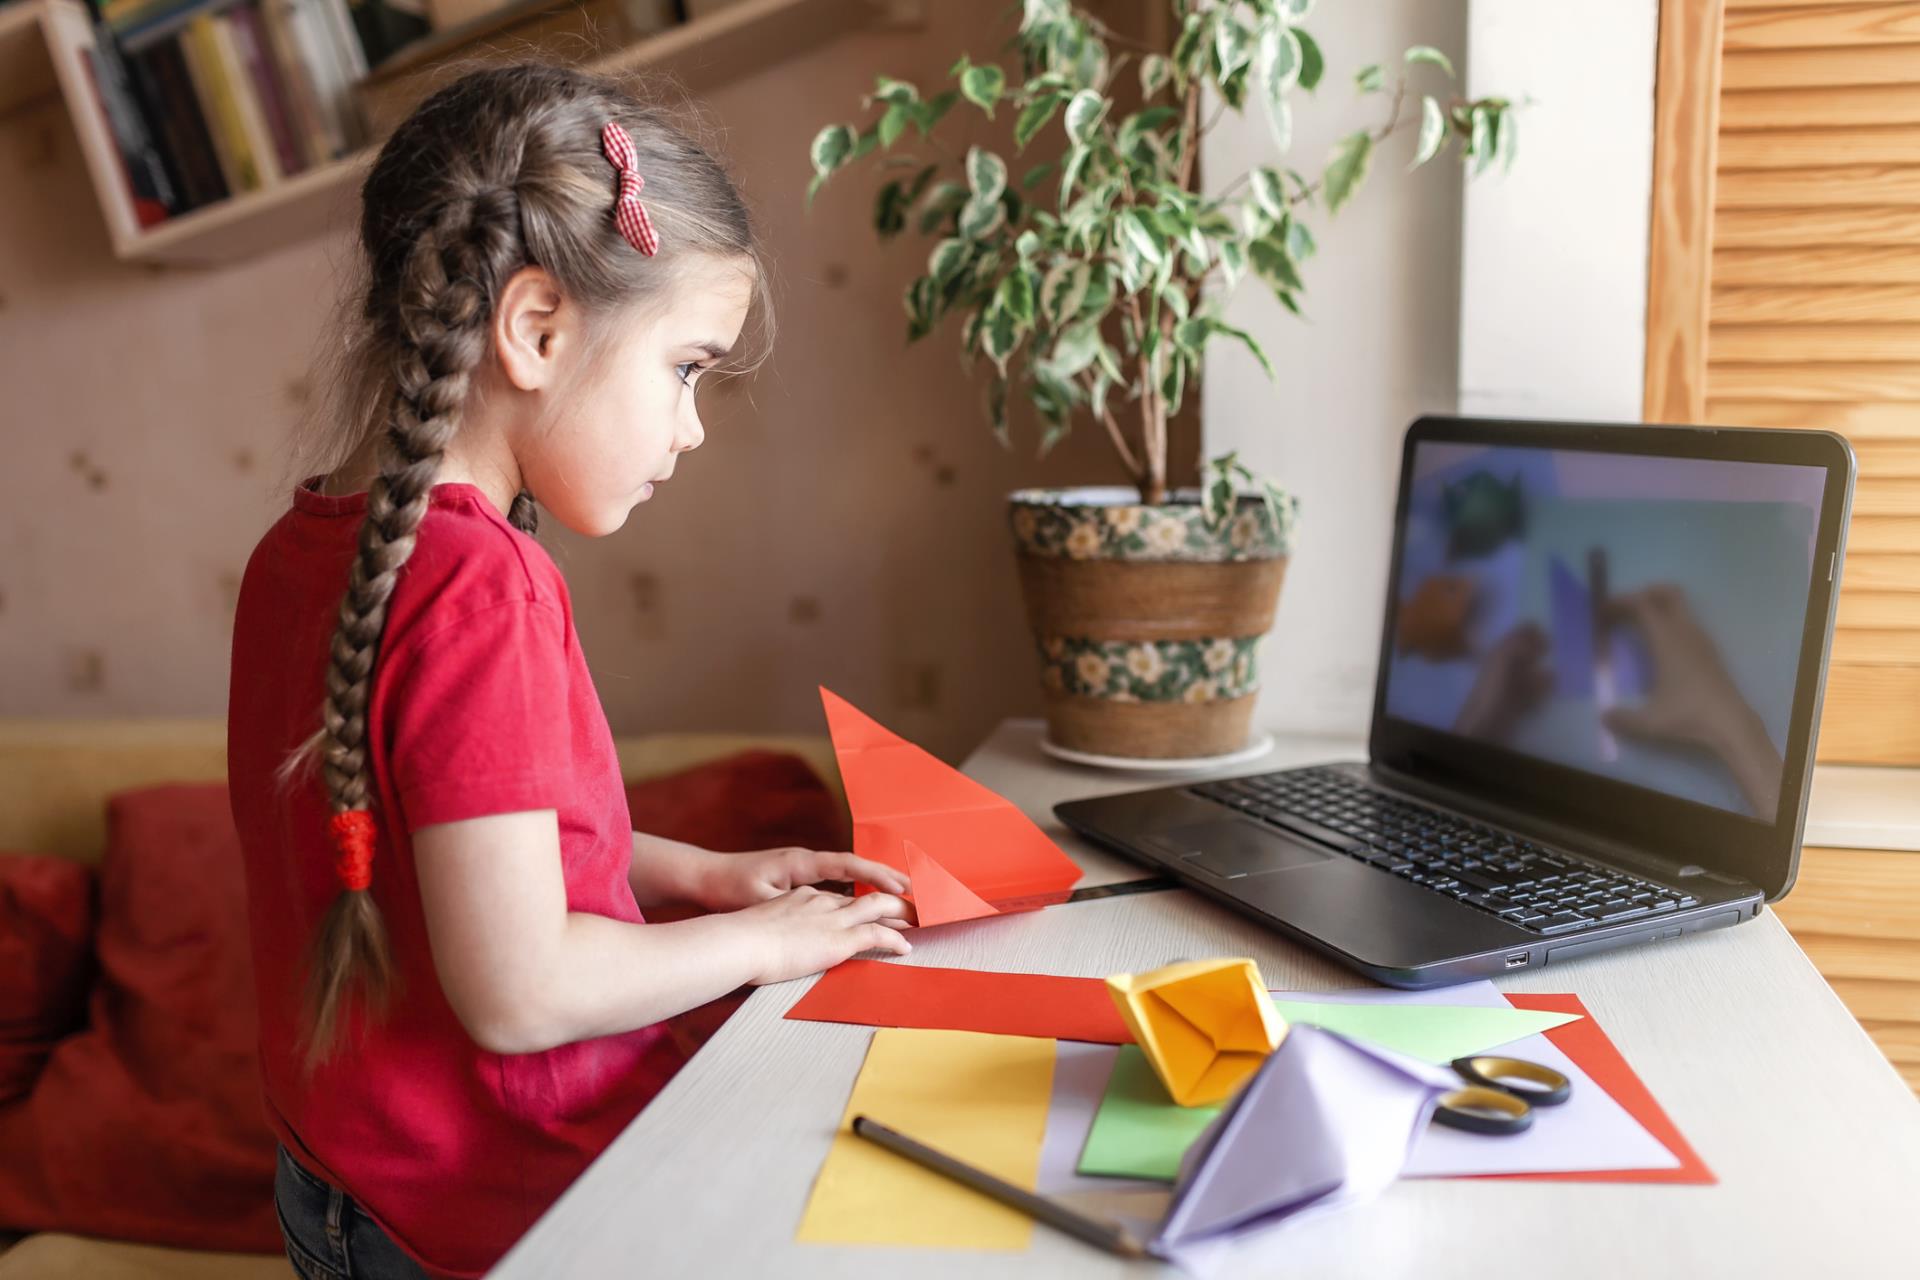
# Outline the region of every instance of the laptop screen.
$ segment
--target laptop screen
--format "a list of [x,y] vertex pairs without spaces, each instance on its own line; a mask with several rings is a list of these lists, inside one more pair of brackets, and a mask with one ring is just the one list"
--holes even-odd
[[1385,717],[1772,824],[1778,810],[1807,627],[1807,608],[1829,471],[1825,466],[1424,439],[1412,444],[1383,672]]

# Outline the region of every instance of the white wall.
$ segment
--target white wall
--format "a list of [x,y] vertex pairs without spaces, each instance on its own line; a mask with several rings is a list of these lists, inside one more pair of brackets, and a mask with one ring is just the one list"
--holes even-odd
[[[1305,323],[1287,314],[1257,281],[1244,285],[1229,305],[1229,318],[1253,332],[1273,359],[1278,377],[1271,385],[1246,353],[1217,343],[1208,355],[1202,420],[1209,454],[1231,449],[1302,497],[1301,524],[1274,631],[1261,650],[1263,688],[1255,722],[1269,727],[1361,734],[1370,710],[1383,601],[1399,440],[1409,422],[1423,412],[1450,412],[1456,407],[1459,298],[1460,173],[1457,163],[1435,163],[1408,174],[1413,138],[1409,128],[1380,147],[1365,185],[1337,216],[1313,215],[1320,254],[1306,265]],[[1327,55],[1327,75],[1314,95],[1297,95],[1294,144],[1283,163],[1316,175],[1336,138],[1384,122],[1386,98],[1356,95],[1351,74],[1367,62],[1395,59],[1410,44],[1431,44],[1458,58],[1466,52],[1466,0],[1368,0],[1319,5],[1308,25]],[[1257,108],[1245,118],[1223,115],[1202,153],[1202,177],[1216,189],[1253,165],[1277,162],[1265,121]],[[1420,67],[1422,86],[1441,83],[1438,71]]]
[[1461,412],[1483,415],[1637,421],[1641,417],[1648,228],[1651,192],[1657,0],[1611,0],[1604,8],[1567,0],[1474,0],[1469,19],[1469,91],[1532,99],[1520,117],[1520,158],[1504,181],[1469,183],[1464,196],[1459,382]]
[[[1322,251],[1306,270],[1308,323],[1293,320],[1258,284],[1241,288],[1229,313],[1261,338],[1280,374],[1273,386],[1241,350],[1217,347],[1209,353],[1202,413],[1208,454],[1232,448],[1303,497],[1300,536],[1274,629],[1262,650],[1264,686],[1255,720],[1264,727],[1363,735],[1370,714],[1401,433],[1420,413],[1638,420],[1643,376],[1645,279],[1652,157],[1657,0],[1616,0],[1603,7],[1567,0],[1369,0],[1366,4],[1321,5],[1310,25],[1329,57],[1328,77],[1314,97],[1300,96],[1290,165],[1315,174],[1335,138],[1380,121],[1384,100],[1354,97],[1352,70],[1422,42],[1456,55],[1469,95],[1502,94],[1523,102],[1516,164],[1463,183],[1457,162],[1405,172],[1411,137],[1388,140],[1354,203],[1314,225]],[[1202,174],[1214,187],[1275,156],[1262,120],[1228,115],[1207,141]]]

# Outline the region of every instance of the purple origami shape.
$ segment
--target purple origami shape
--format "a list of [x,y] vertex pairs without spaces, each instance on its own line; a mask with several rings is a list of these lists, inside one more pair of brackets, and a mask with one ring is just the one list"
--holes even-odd
[[1308,1208],[1350,1203],[1380,1192],[1399,1175],[1440,1094],[1461,1086],[1458,1078],[1440,1068],[1309,1025],[1294,1024],[1268,1058],[1184,1157],[1169,1208],[1152,1245],[1156,1253],[1187,1266],[1192,1252],[1246,1230],[1280,1222]]

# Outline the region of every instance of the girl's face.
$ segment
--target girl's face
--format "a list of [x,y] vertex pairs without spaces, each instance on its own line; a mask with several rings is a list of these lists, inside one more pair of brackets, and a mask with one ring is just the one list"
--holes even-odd
[[574,369],[563,394],[552,397],[552,417],[514,448],[524,485],[556,520],[585,536],[602,536],[620,529],[633,509],[673,474],[679,454],[700,446],[704,438],[695,395],[705,371],[723,360],[737,341],[753,296],[753,267],[740,262],[712,260],[685,268],[662,305],[613,334],[593,365]]

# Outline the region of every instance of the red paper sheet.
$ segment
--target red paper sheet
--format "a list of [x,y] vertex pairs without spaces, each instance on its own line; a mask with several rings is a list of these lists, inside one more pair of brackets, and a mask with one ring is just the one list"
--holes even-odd
[[[784,1015],[790,1019],[886,1026],[960,1030],[1114,1044],[1132,1042],[1101,980],[1052,975],[972,971],[855,959],[830,970]],[[1714,1184],[1717,1180],[1579,1000],[1572,994],[1512,993],[1505,997],[1516,1008],[1578,1014],[1580,1019],[1544,1033],[1681,1162],[1676,1168],[1483,1175],[1477,1176],[1542,1180]]]
[[890,731],[824,687],[821,696],[854,823],[853,852],[905,872],[914,883],[913,900],[917,925],[934,925],[1036,908],[1065,900],[1082,871],[1019,807]]
[[1683,1136],[1575,994],[1567,994],[1503,993],[1510,1004],[1523,1009],[1580,1014],[1579,1020],[1545,1031],[1547,1038],[1571,1058],[1681,1162],[1677,1168],[1495,1175],[1489,1177],[1523,1177],[1537,1180],[1717,1184],[1717,1178]]
[[973,971],[852,959],[825,973],[785,1016],[790,1019],[929,1029],[953,1029],[1120,1045],[1132,1040],[1101,980],[1050,975]]

